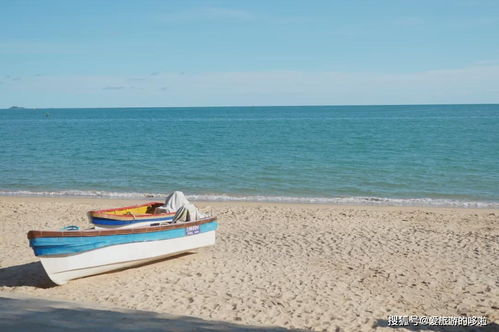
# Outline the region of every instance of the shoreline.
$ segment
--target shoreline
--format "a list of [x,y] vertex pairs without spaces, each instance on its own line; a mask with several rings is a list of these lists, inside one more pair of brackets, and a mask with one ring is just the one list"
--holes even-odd
[[[401,210],[406,211],[425,210],[437,212],[442,211],[450,212],[454,210],[466,212],[499,213],[499,208],[482,207],[478,208],[474,207],[435,206],[413,205],[408,206],[390,205],[375,205],[323,203],[306,203],[259,201],[222,201],[196,200],[188,199],[197,206],[202,207],[222,207],[226,206],[231,207],[269,207],[273,206],[280,207],[295,207],[307,209],[320,208],[355,209],[378,210],[378,211],[387,210],[396,211]],[[38,201],[44,201],[61,200],[74,203],[83,203],[90,204],[96,202],[109,204],[109,208],[140,204],[155,201],[161,202],[165,200],[158,198],[123,198],[101,197],[63,196],[20,196],[0,195],[0,200],[24,201],[29,200]]]
[[[330,198],[324,197],[304,197],[282,196],[243,196],[220,194],[205,194],[201,195],[195,194],[186,194],[186,196],[191,202],[222,203],[227,203],[242,204],[246,203],[265,204],[287,204],[298,205],[360,207],[371,206],[376,207],[403,207],[426,208],[450,208],[473,209],[499,209],[499,202],[493,201],[470,201],[449,199],[423,198],[394,198],[372,197],[334,197]],[[156,200],[163,201],[168,194],[136,193],[107,192],[95,191],[84,191],[79,194],[74,191],[38,192],[16,191],[0,191],[0,197],[44,198],[102,199],[117,200],[150,201]]]

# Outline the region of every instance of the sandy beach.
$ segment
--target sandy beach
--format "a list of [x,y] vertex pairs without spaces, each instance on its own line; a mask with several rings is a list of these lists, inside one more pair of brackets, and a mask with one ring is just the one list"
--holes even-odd
[[491,324],[487,329],[496,328],[499,320],[499,210],[414,207],[389,207],[207,202],[195,202],[202,210],[216,214],[220,225],[215,246],[137,268],[75,280],[63,286],[52,285],[28,244],[26,233],[31,229],[48,230],[70,225],[88,227],[86,212],[91,209],[110,208],[138,203],[142,201],[79,198],[0,197],[0,293],[72,301],[88,305],[96,304],[129,310],[139,310],[242,325],[269,326],[318,331],[391,331],[387,323],[388,315],[449,316],[486,316]]

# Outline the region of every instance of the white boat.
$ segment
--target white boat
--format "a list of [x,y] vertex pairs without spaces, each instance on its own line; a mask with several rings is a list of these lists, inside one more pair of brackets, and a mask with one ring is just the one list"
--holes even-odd
[[97,229],[81,230],[47,231],[28,231],[28,238],[36,256],[38,256],[51,281],[59,285],[65,284],[70,280],[142,264],[199,248],[215,244],[215,233],[218,225],[214,217],[192,221],[133,228]]

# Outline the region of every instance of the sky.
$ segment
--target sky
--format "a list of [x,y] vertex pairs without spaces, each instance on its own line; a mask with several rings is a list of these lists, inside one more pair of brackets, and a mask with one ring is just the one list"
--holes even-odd
[[241,1],[140,1],[114,0],[49,1],[0,0],[0,109],[14,105],[37,108],[60,107],[128,107],[302,105],[425,104],[499,103],[499,0],[454,0],[298,1],[263,0]]

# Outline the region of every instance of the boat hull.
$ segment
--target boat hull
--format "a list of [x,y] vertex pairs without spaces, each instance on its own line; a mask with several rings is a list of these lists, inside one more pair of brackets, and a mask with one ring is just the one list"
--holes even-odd
[[51,280],[58,285],[62,285],[66,283],[70,280],[121,269],[138,265],[168,257],[203,247],[210,246],[215,244],[215,230],[210,231],[183,237],[161,240],[145,242],[134,242],[114,245],[96,249],[73,254],[68,254],[45,256],[40,257],[41,262],[46,272]]
[[215,232],[218,227],[216,216],[189,222],[170,224],[151,227],[121,228],[103,230],[97,229],[50,231],[29,231],[27,236],[35,255],[40,258],[42,264],[50,279],[55,283],[61,285],[70,280],[142,264],[199,248],[215,244]]

